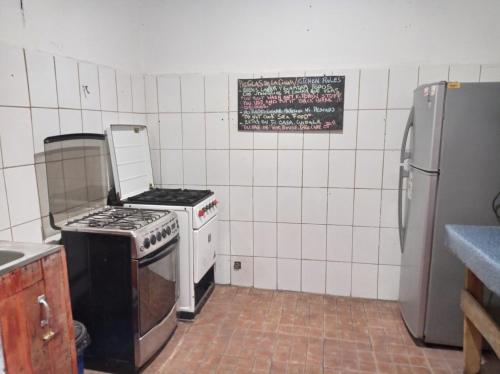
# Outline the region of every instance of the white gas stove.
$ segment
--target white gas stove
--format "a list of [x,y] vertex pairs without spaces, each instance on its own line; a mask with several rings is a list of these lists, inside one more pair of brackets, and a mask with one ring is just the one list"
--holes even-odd
[[185,319],[192,319],[199,311],[211,293],[214,286],[215,246],[217,242],[217,220],[218,202],[213,192],[208,190],[176,189],[154,188],[147,130],[146,126],[128,125],[112,125],[106,131],[108,141],[110,149],[116,192],[119,200],[127,207],[143,209],[163,209],[176,212],[178,217],[180,241],[179,256],[179,284],[180,292],[177,305],[178,317]]

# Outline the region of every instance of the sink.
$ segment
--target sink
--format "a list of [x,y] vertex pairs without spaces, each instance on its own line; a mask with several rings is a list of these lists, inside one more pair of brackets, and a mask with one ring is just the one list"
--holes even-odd
[[[29,264],[39,259],[47,256],[60,250],[61,246],[57,244],[25,243],[0,240],[0,276]],[[0,373],[2,373],[1,369]]]
[[21,252],[6,250],[0,250],[0,266],[4,265],[8,263],[16,260],[24,256],[25,255]]

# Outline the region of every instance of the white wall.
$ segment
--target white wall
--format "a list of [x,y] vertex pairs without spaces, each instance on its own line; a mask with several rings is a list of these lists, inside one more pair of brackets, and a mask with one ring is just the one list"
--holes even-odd
[[[156,174],[162,185],[214,189],[221,202],[217,281],[240,285],[388,299],[397,299],[400,261],[396,224],[398,156],[402,132],[411,103],[412,91],[418,84],[442,80],[484,81],[500,79],[499,66],[487,65],[500,63],[500,27],[496,16],[500,11],[500,3],[496,1],[396,1],[392,0],[332,1],[242,1],[238,0],[176,1],[155,1],[147,3],[144,31],[144,70],[149,73],[170,73],[156,76],[147,78],[148,112],[159,113],[158,142],[155,146]],[[319,75],[332,73],[346,74],[346,106],[345,127],[342,134],[241,133],[237,131],[236,81],[238,77]],[[242,261],[242,270],[236,271],[231,267],[234,261]]]
[[[142,74],[134,74],[104,66],[16,47],[6,46],[0,43],[0,240],[10,240],[30,242],[40,242],[42,238],[42,221],[48,227],[48,196],[47,192],[43,141],[45,137],[62,134],[87,132],[100,133],[112,123],[145,124],[148,119],[145,108],[145,81]],[[85,95],[81,86],[87,86],[90,94]]]
[[[158,139],[153,146],[155,180],[165,187],[213,189],[220,201],[216,281],[235,285],[383,299],[398,299],[400,252],[397,225],[398,162],[402,135],[412,101],[412,91],[418,85],[447,79],[472,82],[500,80],[500,66],[467,64],[463,65],[428,65],[391,68],[310,71],[281,71],[276,74],[283,76],[341,74],[346,76],[344,129],[342,133],[299,133],[239,132],[237,124],[237,78],[267,75],[259,72],[242,75],[225,73],[204,74],[172,74],[146,77],[146,91],[148,118],[158,117],[159,127],[150,126],[151,139]],[[233,268],[234,261],[242,261],[241,271]]]
[[[41,221],[47,222],[47,193],[40,188],[43,177],[42,138],[64,132],[101,132],[110,123],[145,123],[149,125],[155,181],[158,185],[215,189],[221,202],[217,281],[249,286],[388,299],[398,297],[399,252],[395,219],[397,156],[402,130],[411,102],[411,91],[417,84],[445,79],[469,81],[500,81],[500,48],[500,28],[494,18],[500,10],[500,3],[488,0],[475,2],[461,1],[247,1],[73,0],[24,1],[24,13],[19,10],[19,0],[0,0],[0,43],[0,69],[0,240],[41,241]],[[236,81],[238,77],[333,74],[346,74],[345,128],[342,134],[241,133],[237,131]],[[232,261],[242,261],[242,271],[231,270]],[[145,80],[141,72],[167,72],[171,75],[147,75]],[[82,94],[82,85],[89,86],[91,95]]]
[[108,0],[104,1],[96,0],[22,0],[24,11],[20,9],[21,0],[0,0],[0,42],[23,47],[33,50],[45,51],[55,55],[72,57],[81,60],[95,62],[134,72],[142,72],[142,42],[141,23],[143,22],[141,0]]
[[500,4],[497,0],[470,1],[466,0],[334,0],[272,0],[208,0],[204,1],[186,0],[152,0],[147,3],[144,41],[147,46],[144,56],[145,71],[162,73],[175,72],[268,71],[353,67],[464,63],[495,63],[500,61],[500,24],[498,20]]
[[[42,241],[41,226],[48,227],[48,208],[43,151],[43,139],[48,136],[76,132],[102,132],[111,123],[146,123],[144,78],[142,74],[142,38],[141,29],[142,17],[140,0],[71,0],[49,0],[43,1],[23,0],[23,11],[18,0],[0,0],[0,239],[9,239],[19,241]],[[82,85],[88,86],[90,94],[84,95]]]

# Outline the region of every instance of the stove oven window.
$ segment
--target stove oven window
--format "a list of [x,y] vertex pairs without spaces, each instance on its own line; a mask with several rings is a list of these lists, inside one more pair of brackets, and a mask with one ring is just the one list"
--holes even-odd
[[169,314],[175,304],[177,296],[176,287],[176,261],[178,244],[177,242],[155,252],[149,256],[139,261],[138,278],[140,335],[143,336]]

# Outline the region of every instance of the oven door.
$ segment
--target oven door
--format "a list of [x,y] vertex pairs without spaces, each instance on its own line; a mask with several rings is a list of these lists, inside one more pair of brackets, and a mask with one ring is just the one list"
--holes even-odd
[[215,245],[217,242],[217,217],[214,217],[200,228],[193,231],[194,251],[194,282],[198,283],[200,280],[212,266],[214,264],[216,255],[215,250]]
[[176,238],[149,255],[138,260],[137,277],[138,306],[139,318],[139,332],[140,338],[146,334],[166,317],[175,305],[178,295],[178,291],[176,283],[177,262],[179,239]]

